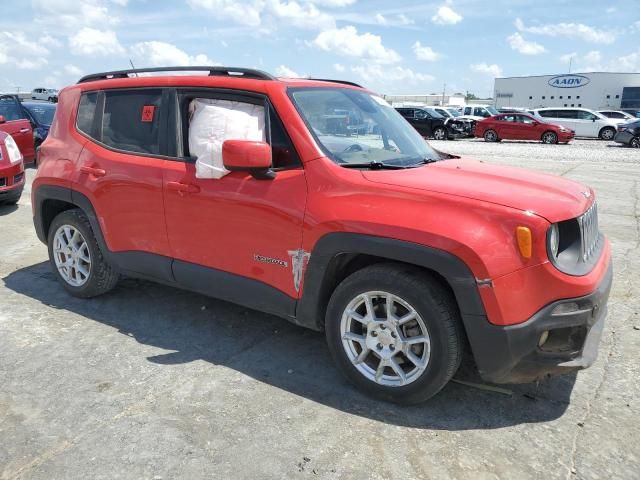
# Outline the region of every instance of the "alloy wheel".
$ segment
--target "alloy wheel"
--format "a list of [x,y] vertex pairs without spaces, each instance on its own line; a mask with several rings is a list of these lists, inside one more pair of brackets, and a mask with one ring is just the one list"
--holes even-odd
[[640,138],[633,137],[630,142],[630,146],[634,148],[640,148]]
[[54,262],[59,273],[65,282],[75,287],[79,287],[85,284],[89,277],[91,269],[91,258],[88,244],[84,237],[76,227],[69,225],[61,225],[55,233],[53,244]]
[[435,130],[433,134],[434,135],[434,139],[439,140],[444,140],[446,136],[446,133],[444,129],[439,128]]
[[356,296],[346,307],[341,318],[340,332],[345,353],[356,369],[366,378],[380,385],[394,387],[407,385],[418,379],[426,369],[431,355],[431,342],[425,323],[417,311],[407,302],[398,296],[382,291],[369,291]]

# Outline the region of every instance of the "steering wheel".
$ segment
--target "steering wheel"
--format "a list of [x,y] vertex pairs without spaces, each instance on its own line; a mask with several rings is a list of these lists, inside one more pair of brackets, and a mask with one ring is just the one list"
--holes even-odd
[[362,146],[358,144],[353,144],[349,146],[342,152],[349,153],[356,152],[360,152],[364,150]]

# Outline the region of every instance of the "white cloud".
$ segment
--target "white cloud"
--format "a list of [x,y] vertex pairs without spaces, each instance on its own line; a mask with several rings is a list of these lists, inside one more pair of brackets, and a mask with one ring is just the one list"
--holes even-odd
[[329,7],[343,7],[354,4],[358,0],[309,0],[313,3],[317,5]]
[[[105,0],[83,0],[81,3],[76,0],[31,0],[36,22],[56,27],[56,29],[62,29],[68,31],[73,31],[86,26],[100,26],[111,25],[119,22],[119,18],[109,10],[109,1]],[[127,5],[115,0],[111,0],[112,3],[122,6]]]
[[562,36],[567,37],[578,38],[588,42],[595,43],[609,44],[614,42],[616,37],[614,32],[603,30],[599,30],[584,24],[576,23],[567,23],[545,24],[527,27],[520,18],[516,18],[514,24],[519,31],[530,33],[555,37]]
[[247,2],[243,4],[234,0],[187,0],[187,2],[194,10],[205,9],[211,12],[215,17],[228,18],[240,24],[255,27],[261,25],[261,13],[264,6],[264,2],[257,0]]
[[204,54],[191,55],[172,44],[158,41],[138,42],[130,48],[130,53],[136,66],[141,67],[185,66],[208,65],[217,65]]
[[2,31],[0,34],[0,65],[10,65],[20,69],[24,69],[31,70],[40,68],[48,63],[47,57],[51,54],[48,49],[39,43],[30,40],[21,32]]
[[433,23],[441,25],[453,25],[458,23],[463,20],[463,16],[453,10],[449,5],[443,5],[438,8],[437,12],[431,19]]
[[399,66],[386,67],[376,64],[369,64],[351,67],[351,71],[367,82],[371,82],[378,85],[383,85],[387,87],[396,86],[398,82],[402,82],[404,87],[405,84],[414,85],[421,83],[430,82],[434,80],[433,76],[416,72],[410,69]]
[[64,70],[66,74],[74,76],[79,76],[83,75],[84,72],[78,67],[72,64],[67,64],[64,66]]
[[482,61],[482,63],[470,65],[470,69],[475,72],[495,78],[496,77],[501,77],[503,73],[501,68],[496,64],[488,64]]
[[335,28],[335,21],[332,16],[320,11],[313,3],[309,3],[301,4],[294,0],[285,2],[278,0],[270,0],[267,4],[269,8],[268,11],[279,19],[283,20],[299,28],[328,29]]
[[433,62],[439,59],[441,55],[437,53],[430,47],[426,46],[422,46],[420,41],[416,41],[412,47],[416,57],[418,60],[427,61]]
[[372,60],[374,62],[384,64],[395,63],[401,60],[400,55],[392,49],[385,47],[382,43],[381,37],[367,32],[362,34],[358,34],[357,29],[351,25],[345,27],[322,31],[315,39],[312,44],[323,50],[345,56],[355,57]]
[[286,66],[281,64],[281,65],[276,68],[275,72],[277,77],[290,78],[301,78],[302,76],[298,74],[298,73]]
[[[573,54],[573,65],[572,72],[579,72],[605,71],[614,72],[635,72],[640,71],[640,48],[625,55],[619,55],[608,61],[603,61],[603,56],[601,52],[597,50],[590,51],[583,55],[579,55]],[[563,61],[565,58],[568,62],[568,55],[560,57]]]
[[374,23],[385,26],[405,26],[414,24],[414,21],[403,14],[399,14],[394,16],[385,16],[377,12],[374,18]]
[[72,53],[79,55],[98,56],[121,55],[125,53],[125,50],[119,42],[115,32],[110,30],[100,30],[88,27],[84,27],[75,34],[69,37],[69,46]]
[[572,53],[565,54],[560,56],[559,58],[562,63],[569,63],[571,59],[576,57],[577,56],[576,52],[570,52]]
[[334,65],[333,63],[333,68],[338,72],[344,72],[345,70],[345,66],[339,63],[335,63]]
[[544,46],[532,41],[528,41],[524,39],[520,33],[516,32],[514,34],[510,35],[507,39],[512,49],[522,54],[527,55],[537,55],[545,52]]
[[387,24],[387,20],[382,14],[378,13],[377,13],[374,18],[377,23],[381,25],[385,25]]

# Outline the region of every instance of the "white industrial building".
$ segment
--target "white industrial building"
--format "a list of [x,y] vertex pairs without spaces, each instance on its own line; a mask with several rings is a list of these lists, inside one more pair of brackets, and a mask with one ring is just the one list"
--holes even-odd
[[408,94],[406,95],[382,95],[392,106],[407,106],[411,105],[432,106],[459,106],[465,104],[465,95],[452,95],[432,94],[428,95],[424,94]]
[[592,72],[584,73],[498,78],[495,79],[494,94],[496,108],[507,107],[524,107],[528,108],[547,107],[582,107],[591,109],[618,108],[640,108],[640,73],[625,73]]

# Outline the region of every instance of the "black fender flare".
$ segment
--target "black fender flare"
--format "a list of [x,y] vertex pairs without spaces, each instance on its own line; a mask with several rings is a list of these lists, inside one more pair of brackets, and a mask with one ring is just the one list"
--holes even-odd
[[373,256],[414,265],[434,271],[445,279],[453,291],[461,313],[463,317],[474,316],[487,317],[478,289],[476,279],[469,267],[458,257],[443,250],[406,241],[363,234],[345,233],[330,233],[318,240],[311,253],[304,279],[304,291],[296,306],[296,323],[315,330],[323,330],[324,316],[329,298],[332,292],[328,290],[327,285],[331,274],[328,270],[334,258],[342,254],[357,254]]

